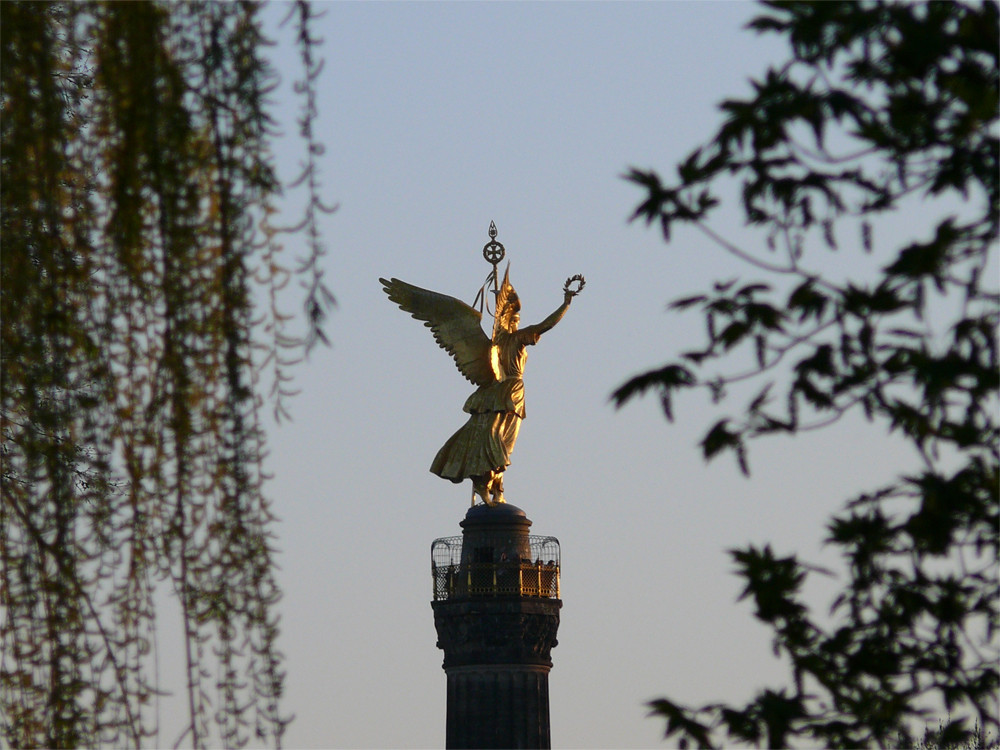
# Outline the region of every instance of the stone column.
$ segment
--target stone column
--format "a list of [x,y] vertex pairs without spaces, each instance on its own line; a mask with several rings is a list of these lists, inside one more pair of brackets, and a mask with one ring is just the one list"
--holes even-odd
[[507,503],[495,507],[473,506],[463,522],[461,561],[453,575],[454,584],[445,599],[432,602],[439,647],[445,652],[443,667],[447,675],[447,748],[550,748],[548,674],[552,666],[550,651],[555,646],[561,603],[553,588],[540,587],[531,570],[521,570],[531,564],[528,533],[531,523],[521,510]]

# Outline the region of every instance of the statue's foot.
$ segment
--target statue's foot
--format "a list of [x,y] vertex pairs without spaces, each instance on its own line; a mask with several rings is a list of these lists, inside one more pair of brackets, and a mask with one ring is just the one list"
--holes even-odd
[[488,505],[490,504],[490,488],[488,484],[475,482],[473,483],[472,502],[473,507],[476,503],[477,497],[482,499],[483,502]]

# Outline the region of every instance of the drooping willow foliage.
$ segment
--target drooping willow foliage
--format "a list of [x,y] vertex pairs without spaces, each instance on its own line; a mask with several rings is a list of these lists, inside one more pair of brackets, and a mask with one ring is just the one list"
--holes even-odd
[[[279,414],[288,395],[288,369],[304,347],[320,338],[323,313],[333,301],[321,280],[316,160],[321,148],[312,138],[318,65],[305,2],[289,7],[299,26],[301,117],[307,214],[291,233],[275,227],[281,188],[271,157],[272,124],[268,111],[276,77],[267,60],[257,3],[65,3],[1,2],[2,194],[2,499],[0,519],[0,735],[14,747],[129,746],[163,744],[240,746],[254,740],[279,745],[287,721],[278,705],[283,683],[273,562],[273,517],[262,491],[264,440],[258,415],[267,397]],[[188,722],[177,737],[159,738],[157,653],[184,660]],[[156,643],[156,586],[173,592],[185,637],[176,644]],[[305,289],[306,334],[293,336],[291,317],[278,308],[281,288],[296,277]],[[281,242],[303,249],[283,267]]]

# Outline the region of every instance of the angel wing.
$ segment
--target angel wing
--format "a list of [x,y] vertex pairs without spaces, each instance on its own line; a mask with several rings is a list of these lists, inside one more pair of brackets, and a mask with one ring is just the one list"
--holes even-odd
[[437,343],[452,356],[459,370],[467,379],[480,386],[499,380],[495,369],[492,342],[481,328],[481,313],[465,303],[453,297],[420,288],[394,278],[387,280],[381,277],[379,280],[390,300],[430,328]]

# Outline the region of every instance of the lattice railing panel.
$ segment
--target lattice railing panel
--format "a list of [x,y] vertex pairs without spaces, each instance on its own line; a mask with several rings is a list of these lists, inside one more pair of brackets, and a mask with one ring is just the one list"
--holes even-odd
[[529,537],[530,560],[461,563],[462,536],[437,539],[432,546],[432,576],[434,600],[471,596],[511,596],[549,598],[560,598],[560,550],[558,540],[553,537]]

